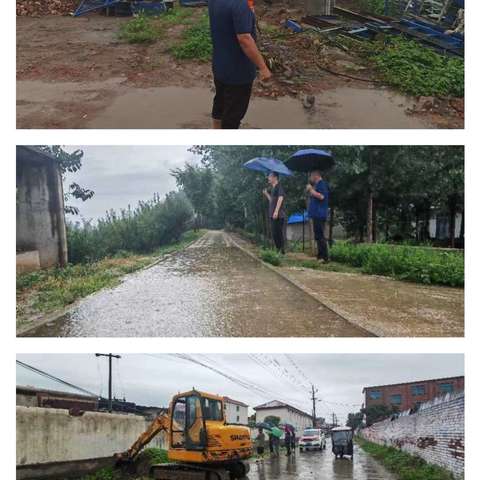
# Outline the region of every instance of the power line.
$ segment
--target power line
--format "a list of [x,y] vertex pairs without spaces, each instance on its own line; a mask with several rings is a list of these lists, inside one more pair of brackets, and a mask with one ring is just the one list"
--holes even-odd
[[91,396],[98,398],[97,394],[78,386],[66,381],[62,379],[30,365],[23,362],[19,360],[16,360],[16,363],[21,366],[28,370],[38,374],[39,375],[59,383]]

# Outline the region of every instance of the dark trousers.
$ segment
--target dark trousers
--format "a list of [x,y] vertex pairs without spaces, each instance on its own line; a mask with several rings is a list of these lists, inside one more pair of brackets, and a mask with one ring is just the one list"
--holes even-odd
[[314,233],[315,239],[317,243],[317,258],[322,259],[327,261],[329,260],[328,245],[325,236],[324,232],[325,228],[326,220],[321,219],[313,218],[313,223]]
[[284,234],[283,230],[284,226],[284,218],[280,218],[276,219],[271,219],[271,223],[272,235],[274,243],[276,249],[282,253],[284,253]]
[[216,120],[220,120],[222,129],[238,129],[248,109],[252,88],[252,83],[241,85],[227,85],[217,79],[214,79],[216,93],[214,98],[212,110],[212,117]]

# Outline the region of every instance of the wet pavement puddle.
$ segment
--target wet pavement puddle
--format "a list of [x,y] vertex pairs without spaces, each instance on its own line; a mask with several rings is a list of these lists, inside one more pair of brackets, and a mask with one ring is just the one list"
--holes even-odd
[[231,244],[222,232],[208,232],[204,237],[183,251],[166,258],[159,264],[126,277],[118,287],[103,290],[86,298],[60,321],[43,326],[30,334],[37,336],[130,336],[153,337],[240,336],[278,336],[282,337],[305,336],[367,336],[366,332],[343,319]]

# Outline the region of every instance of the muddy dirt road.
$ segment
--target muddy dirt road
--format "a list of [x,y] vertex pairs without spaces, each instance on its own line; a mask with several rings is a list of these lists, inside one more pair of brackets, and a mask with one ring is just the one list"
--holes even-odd
[[374,459],[355,445],[353,461],[348,458],[336,460],[331,451],[330,443],[327,441],[327,449],[321,452],[306,452],[301,454],[297,451],[296,455],[289,458],[282,456],[277,459],[267,459],[263,462],[253,463],[247,480],[271,480],[276,479],[280,480],[289,479],[310,480],[317,479],[340,480],[395,480],[397,477],[388,471]]
[[[181,35],[182,25],[171,25],[160,40],[150,45],[131,45],[119,39],[120,27],[129,19],[93,15],[79,18],[55,16],[17,18],[17,128],[209,128],[211,123],[212,79],[210,63],[191,60],[176,61],[168,52],[172,45]],[[251,105],[243,126],[249,128],[430,128],[438,127],[459,128],[454,119],[429,115],[413,115],[408,112],[413,108],[416,100],[367,82],[356,82],[319,71],[308,73],[309,63],[307,58],[294,79],[285,80],[281,86],[276,78],[266,90],[257,82]],[[338,60],[338,69],[347,64],[356,68],[355,61],[340,51],[331,53],[331,58]],[[314,107],[306,109],[302,104],[305,92],[315,96]],[[294,57],[300,52],[294,44],[291,48]],[[295,84],[302,75],[306,78],[304,84]]]
[[116,288],[104,290],[85,299],[74,310],[59,321],[36,330],[30,335],[41,336],[143,336],[147,337],[158,336],[316,336],[367,336],[366,332],[343,319],[234,246],[228,236],[222,232],[211,231],[185,250],[170,256],[151,268],[126,277],[123,283]]

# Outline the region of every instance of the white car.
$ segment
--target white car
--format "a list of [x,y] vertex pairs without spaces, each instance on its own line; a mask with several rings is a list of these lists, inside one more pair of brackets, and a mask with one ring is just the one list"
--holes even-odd
[[320,429],[308,428],[304,430],[304,431],[302,436],[299,441],[299,447],[301,453],[305,450],[324,450],[326,447],[326,439],[324,433]]

